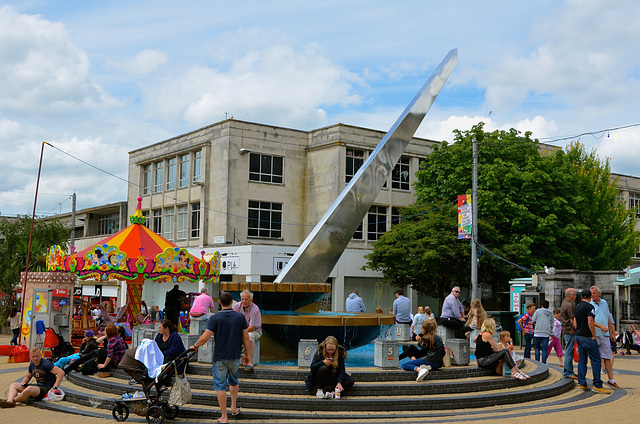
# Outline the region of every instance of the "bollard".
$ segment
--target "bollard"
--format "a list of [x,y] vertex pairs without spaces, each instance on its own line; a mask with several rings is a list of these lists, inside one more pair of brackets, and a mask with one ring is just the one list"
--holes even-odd
[[[214,337],[211,337],[206,343],[198,348],[197,357],[197,361],[200,363],[213,363],[213,353],[215,342]],[[192,345],[188,345],[187,348]]]
[[466,339],[449,339],[445,344],[446,347],[450,349],[452,356],[451,361],[452,365],[456,365],[463,366],[469,365],[470,361],[470,356],[469,341]]
[[392,340],[376,340],[374,344],[374,365],[379,368],[399,368],[399,346],[397,342]]
[[396,324],[396,340],[399,341],[406,341],[411,340],[411,333],[410,329],[411,325],[409,324]]
[[298,346],[298,367],[303,368],[308,368],[310,365],[314,356],[318,349],[318,344],[317,340],[313,339],[300,339]]

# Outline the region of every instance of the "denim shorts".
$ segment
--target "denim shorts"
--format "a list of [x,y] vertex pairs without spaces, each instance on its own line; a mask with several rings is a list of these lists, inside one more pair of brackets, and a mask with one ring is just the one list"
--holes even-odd
[[231,386],[236,386],[239,384],[238,379],[239,359],[230,359],[228,360],[222,360],[214,362],[212,367],[214,383],[214,390],[219,391],[227,391],[227,383]]

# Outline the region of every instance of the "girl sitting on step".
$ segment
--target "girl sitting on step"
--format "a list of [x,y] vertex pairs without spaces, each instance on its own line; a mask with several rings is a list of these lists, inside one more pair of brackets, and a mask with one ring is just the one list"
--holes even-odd
[[306,390],[312,393],[316,390],[316,396],[321,399],[330,399],[334,397],[337,391],[343,392],[349,389],[354,385],[354,381],[352,377],[346,373],[344,362],[347,356],[347,351],[343,347],[339,345],[337,339],[333,336],[328,336],[318,347],[318,349],[313,358],[310,366],[311,370],[305,381],[306,386]]
[[511,371],[513,377],[522,380],[530,378],[519,369],[514,360],[509,349],[499,349],[493,338],[495,331],[495,321],[491,318],[487,318],[481,327],[481,331],[476,338],[476,359],[479,367],[495,369],[498,374],[501,374],[502,366],[504,362]]
[[417,376],[416,381],[422,381],[428,374],[430,370],[436,370],[442,366],[445,352],[443,341],[436,333],[437,324],[434,319],[427,318],[422,322],[421,333],[416,335],[418,342],[417,346],[411,346],[404,350],[399,359],[410,357],[412,360],[401,365],[403,369],[409,371],[417,372]]

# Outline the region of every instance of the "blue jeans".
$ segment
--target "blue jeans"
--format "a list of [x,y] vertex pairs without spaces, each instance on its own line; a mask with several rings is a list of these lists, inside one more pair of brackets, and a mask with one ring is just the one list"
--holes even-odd
[[578,370],[578,383],[583,386],[587,386],[586,378],[587,368],[587,362],[589,358],[592,364],[593,380],[593,384],[595,387],[602,388],[603,383],[600,377],[601,369],[601,359],[598,346],[597,341],[590,337],[576,336],[576,339],[579,353]]
[[548,352],[549,337],[547,335],[542,337],[534,337],[534,341],[535,359],[536,361],[540,361],[542,355],[542,363],[546,364]]
[[13,336],[10,342],[10,346],[11,345],[17,344],[19,338],[20,328],[15,328],[17,329],[12,329]]
[[531,358],[531,350],[532,346],[533,334],[525,333],[524,334],[525,342],[524,357],[527,358]]
[[573,360],[573,355],[575,340],[575,334],[564,334],[565,347],[565,351],[564,366],[563,375],[565,378],[574,375]]
[[415,371],[416,368],[421,366],[422,365],[430,365],[432,370],[437,370],[441,365],[434,362],[429,361],[418,358],[414,360],[406,362],[407,363],[402,364],[402,368],[407,371]]

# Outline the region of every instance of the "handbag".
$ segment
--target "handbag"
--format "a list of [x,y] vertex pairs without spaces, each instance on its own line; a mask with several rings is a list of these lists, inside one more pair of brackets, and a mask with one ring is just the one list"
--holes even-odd
[[176,376],[175,381],[172,388],[170,392],[168,403],[172,405],[182,406],[182,405],[190,403],[192,399],[192,395],[189,383],[184,373],[181,377],[177,372],[177,366],[176,368]]

